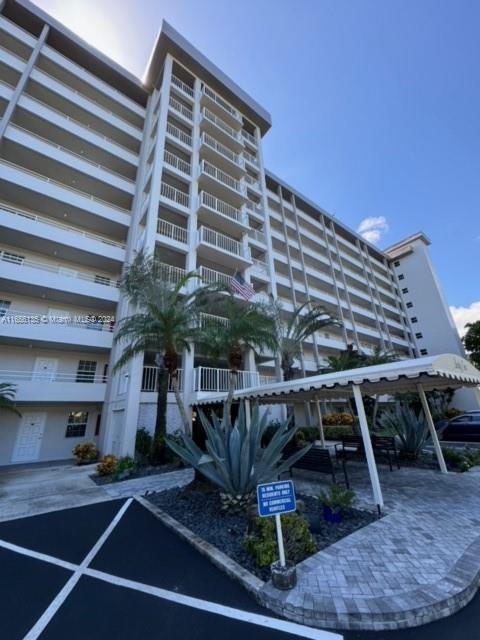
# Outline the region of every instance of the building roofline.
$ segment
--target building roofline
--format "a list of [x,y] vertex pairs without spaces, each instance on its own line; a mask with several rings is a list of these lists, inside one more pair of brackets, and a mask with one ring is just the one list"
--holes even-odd
[[312,208],[325,216],[337,226],[368,247],[382,259],[388,259],[386,252],[365,239],[357,232],[342,222],[340,220],[291,186],[282,179],[269,170],[265,169],[265,173],[266,177],[277,183],[282,187],[291,192],[300,202],[304,202],[307,206]]
[[172,27],[167,21],[163,20],[143,79],[145,84],[149,89],[157,85],[165,57],[169,53],[197,75],[205,80],[213,89],[218,91],[244,114],[247,118],[260,127],[263,136],[271,126],[271,118],[270,114],[230,78]]
[[407,250],[409,245],[413,242],[419,240],[423,242],[428,247],[431,243],[431,242],[427,235],[422,231],[419,231],[394,244],[390,246],[385,249],[385,253],[390,257],[388,254],[400,251],[403,249]]

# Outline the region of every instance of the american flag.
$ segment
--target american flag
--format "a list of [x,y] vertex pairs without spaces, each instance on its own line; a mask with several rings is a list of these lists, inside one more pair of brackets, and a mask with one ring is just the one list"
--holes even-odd
[[250,284],[246,282],[242,275],[236,270],[230,281],[230,285],[232,290],[242,296],[245,300],[250,300],[256,293],[254,289]]

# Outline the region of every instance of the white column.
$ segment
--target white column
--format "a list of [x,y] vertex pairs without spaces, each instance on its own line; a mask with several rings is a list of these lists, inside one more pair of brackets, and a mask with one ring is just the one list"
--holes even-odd
[[438,438],[431,414],[430,408],[422,385],[417,383],[417,389],[430,433],[441,472],[444,473],[448,473],[442,450]]
[[316,397],[315,402],[316,409],[319,431],[320,435],[321,445],[323,448],[325,445],[325,441],[323,425],[323,421],[321,412],[320,401]]
[[357,410],[367,462],[374,499],[380,513],[384,503],[375,460],[368,427],[360,386],[353,384],[352,388]]

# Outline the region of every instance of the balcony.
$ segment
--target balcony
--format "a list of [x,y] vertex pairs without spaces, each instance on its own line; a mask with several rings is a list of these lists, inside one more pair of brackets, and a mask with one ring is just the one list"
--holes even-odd
[[253,258],[252,273],[253,276],[260,278],[265,281],[270,281],[269,273],[268,264],[260,259]]
[[250,154],[246,149],[243,154],[244,160],[254,166],[258,168],[259,164],[258,158],[252,154]]
[[181,158],[167,150],[164,150],[164,160],[165,164],[169,167],[174,169],[173,174],[179,174],[182,176],[186,176],[190,177],[191,173],[191,166],[189,162],[187,162]]
[[212,136],[206,132],[203,132],[200,140],[200,152],[203,157],[224,169],[238,179],[242,177],[244,172],[244,162],[242,156],[219,142]]
[[231,281],[231,276],[226,274],[204,266],[199,266],[198,271],[199,275],[203,284],[225,285],[226,287],[230,287]]
[[249,229],[248,217],[244,211],[229,204],[202,190],[199,195],[199,199],[198,216],[201,221],[235,235],[244,233]]
[[244,268],[251,265],[251,260],[249,247],[238,241],[228,236],[203,226],[198,229],[197,249],[198,255],[206,259],[216,262],[220,261],[222,264],[234,269],[240,268]]
[[253,229],[249,229],[248,233],[249,237],[250,238],[264,245],[266,245],[266,238],[265,234],[263,230]]
[[169,101],[169,106],[171,110],[176,114],[174,115],[180,116],[182,120],[186,120],[190,125],[193,121],[193,111],[174,98],[173,96],[170,96]]
[[222,198],[228,199],[234,205],[240,207],[246,202],[246,189],[244,183],[234,178],[220,169],[205,160],[202,160],[199,169],[199,183],[200,187],[206,187],[212,190]]
[[188,150],[191,150],[192,146],[192,137],[171,123],[167,121],[166,130],[167,135],[173,142],[177,143],[180,142],[182,146],[188,147]]
[[111,349],[114,328],[113,323],[94,322],[90,316],[84,314],[60,316],[49,313],[45,314],[40,313],[36,314],[16,308],[10,309],[0,318],[0,335],[4,342],[13,342],[17,341],[30,343],[34,341],[41,343],[44,348],[52,348],[57,349],[62,345],[74,345],[88,349]]
[[[158,382],[158,367],[154,366],[144,366],[142,375],[141,392],[155,392],[159,389],[157,388]],[[182,391],[183,389],[183,369],[178,369],[178,376],[179,390]],[[168,391],[173,393],[173,386],[171,380],[169,376],[168,387]]]
[[175,245],[180,244],[184,250],[188,245],[188,238],[189,234],[187,229],[159,218],[157,225],[157,234],[168,240],[167,245],[169,246],[173,246],[171,240]]
[[253,189],[256,193],[260,195],[261,193],[261,186],[259,180],[257,180],[248,174],[246,174],[245,177],[245,182],[246,184],[248,189]]
[[190,198],[188,194],[164,182],[161,183],[160,197],[161,201],[168,205],[174,203],[175,205],[186,213],[189,213],[190,203]]
[[242,129],[241,133],[244,141],[249,144],[254,148],[256,149],[257,147],[257,141],[255,137],[244,129]]
[[176,285],[185,277],[187,273],[185,269],[164,263],[158,263],[157,267],[158,271],[158,277],[164,279],[164,280]]
[[243,150],[243,139],[239,131],[233,128],[209,109],[204,107],[201,112],[201,127],[219,140],[219,141],[227,146],[233,148],[238,153]]
[[171,79],[171,83],[175,90],[180,92],[183,96],[187,97],[191,100],[195,100],[195,92],[193,88],[185,83],[181,79],[176,76],[172,74]]
[[[230,379],[230,369],[223,369],[207,367],[198,367],[194,369],[194,391],[199,392],[227,392],[229,387]],[[235,389],[238,390],[273,383],[277,381],[275,377],[262,375],[256,371],[248,371],[244,370],[237,373]]]
[[16,385],[16,401],[24,403],[41,403],[58,402],[78,404],[84,402],[100,403],[104,402],[107,378],[102,375],[96,375],[88,378],[88,380],[78,381],[76,373],[49,373],[15,370],[8,370],[2,369],[0,373],[0,382],[8,382]]
[[206,106],[217,112],[229,123],[234,127],[237,127],[242,122],[242,118],[239,112],[218,94],[207,86],[203,85],[201,92],[201,104]]
[[261,203],[256,203],[251,200],[247,199],[246,203],[245,204],[246,210],[250,213],[263,219],[264,217],[263,211]]

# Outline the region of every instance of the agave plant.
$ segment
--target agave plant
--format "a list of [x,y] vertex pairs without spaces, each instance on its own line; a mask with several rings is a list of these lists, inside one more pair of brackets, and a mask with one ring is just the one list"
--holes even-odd
[[418,415],[410,408],[405,406],[397,405],[395,412],[385,412],[378,421],[381,427],[393,435],[397,435],[401,442],[401,451],[405,457],[416,459],[418,456],[424,444],[428,434],[428,427],[425,419],[423,413]]
[[200,418],[207,436],[205,453],[197,446],[189,435],[183,433],[177,438],[167,437],[166,441],[169,447],[183,460],[192,466],[221,489],[222,510],[239,511],[248,505],[258,484],[275,480],[305,454],[312,445],[307,445],[284,460],[282,454],[284,447],[295,435],[297,428],[288,428],[288,421],[280,426],[267,446],[262,449],[261,440],[267,426],[268,417],[267,412],[260,418],[258,404],[254,407],[249,427],[247,427],[244,403],[241,403],[238,418],[233,428],[227,412],[221,421],[215,414],[211,423],[200,410]]

